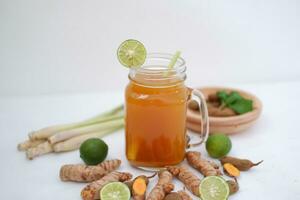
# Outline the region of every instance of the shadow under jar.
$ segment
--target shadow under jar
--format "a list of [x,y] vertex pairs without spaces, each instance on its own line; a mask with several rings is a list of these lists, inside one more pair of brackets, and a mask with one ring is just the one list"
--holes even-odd
[[186,123],[187,101],[191,98],[197,101],[201,110],[202,122],[202,126],[201,143],[205,140],[208,132],[208,120],[206,104],[202,94],[196,90],[192,91],[185,86],[184,82],[186,78],[186,70],[185,61],[180,57],[173,68],[169,70],[168,65],[173,55],[155,53],[157,54],[148,54],[145,63],[140,67],[131,69],[129,75],[130,81],[126,89],[125,98],[125,121],[126,143],[126,156],[131,165],[142,168],[150,169],[161,168],[167,166],[179,164],[184,158],[187,144],[186,137]]

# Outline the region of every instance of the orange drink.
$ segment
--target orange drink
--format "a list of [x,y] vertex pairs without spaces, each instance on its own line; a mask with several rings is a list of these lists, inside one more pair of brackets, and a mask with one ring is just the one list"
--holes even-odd
[[169,54],[151,54],[147,56],[146,63],[139,68],[131,69],[129,76],[130,80],[125,93],[125,113],[126,155],[128,160],[132,165],[140,167],[158,168],[170,165],[175,165],[179,163],[184,159],[186,144],[186,118],[187,102],[190,95],[189,91],[184,83],[186,77],[185,72],[185,65],[184,60],[180,58],[173,69],[168,69],[167,64],[170,60]]

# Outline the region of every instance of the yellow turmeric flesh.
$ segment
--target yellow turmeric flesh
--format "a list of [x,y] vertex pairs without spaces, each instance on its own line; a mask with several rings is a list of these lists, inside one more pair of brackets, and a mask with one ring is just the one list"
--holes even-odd
[[238,177],[240,174],[239,168],[238,170],[234,165],[233,165],[230,163],[225,163],[223,166],[226,173],[230,176],[234,177]]
[[205,176],[216,176],[221,175],[221,171],[218,169],[216,169],[216,164],[211,161],[206,160],[202,158],[200,152],[192,151],[190,151],[186,153],[186,158],[189,164],[190,165],[194,168],[196,169]]
[[172,175],[169,171],[163,170],[158,173],[158,176],[159,178],[157,183],[151,191],[146,199],[149,200],[163,200],[167,194],[168,194],[174,189],[174,185],[172,183]]
[[136,195],[143,195],[145,194],[147,185],[145,180],[142,178],[137,178],[134,182],[132,188]]
[[60,179],[63,181],[85,182],[91,182],[97,180],[98,180],[107,174],[115,170],[120,166],[121,162],[121,160],[115,159],[113,160],[108,160],[94,166],[87,166],[83,164],[67,165],[62,166],[60,170]]
[[185,186],[185,187],[195,195],[199,197],[200,196],[199,191],[200,179],[185,167],[181,166],[169,166],[171,167],[167,167],[167,170],[173,175],[179,179]]
[[129,173],[121,172],[114,171],[106,175],[102,178],[87,185],[81,192],[81,196],[83,200],[90,200],[99,199],[99,193],[102,188],[107,184],[113,182],[119,182],[117,181],[123,182],[131,179],[132,177],[133,176]]
[[154,175],[149,176],[141,175],[137,176],[134,180],[126,182],[125,183],[129,188],[131,192],[133,200],[145,200],[147,187],[149,183],[149,179],[150,179],[156,176],[157,173],[152,174]]

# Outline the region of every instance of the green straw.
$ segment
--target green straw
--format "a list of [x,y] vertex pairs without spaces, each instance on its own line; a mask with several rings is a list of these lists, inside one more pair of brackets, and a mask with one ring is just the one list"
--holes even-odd
[[176,52],[173,56],[168,66],[168,69],[172,69],[176,63],[178,59],[180,56],[181,52],[180,51],[176,51]]

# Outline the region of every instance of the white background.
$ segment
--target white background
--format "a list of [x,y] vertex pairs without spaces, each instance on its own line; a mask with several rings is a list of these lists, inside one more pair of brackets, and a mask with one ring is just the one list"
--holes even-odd
[[[264,164],[249,172],[244,172],[239,179],[241,190],[229,200],[300,199],[299,148],[300,135],[298,130],[300,107],[300,1],[292,0],[226,0],[222,1],[210,0],[121,0],[93,1],[71,0],[0,0],[0,133],[2,142],[0,146],[0,183],[1,199],[48,200],[80,200],[80,191],[86,184],[64,183],[59,180],[58,173],[62,164],[76,163],[81,162],[77,151],[69,153],[45,155],[32,161],[26,160],[25,155],[16,150],[17,143],[25,139],[28,132],[53,124],[77,121],[93,116],[123,102],[123,90],[127,82],[128,70],[119,64],[115,55],[118,45],[127,38],[134,38],[143,42],[149,51],[171,53],[181,49],[188,66],[188,84],[192,86],[226,85],[250,91],[261,99],[264,105],[262,115],[254,126],[241,134],[231,136],[233,146],[230,155],[248,158],[254,161],[264,159]],[[143,173],[129,166],[124,155],[124,131],[119,132],[103,138],[108,144],[110,149],[108,158],[121,158],[123,163],[120,171],[129,171],[137,175]],[[203,147],[199,149],[204,156],[208,157]],[[175,180],[177,190],[183,186]],[[151,188],[156,180],[150,182]]]
[[207,0],[153,0],[149,1],[135,0],[91,0],[87,1],[77,0],[0,0],[0,95],[29,95],[67,93],[97,92],[123,89],[127,82],[127,75],[128,71],[119,64],[116,58],[116,49],[123,40],[133,38],[143,41],[149,52],[165,52],[172,53],[178,50],[182,50],[182,56],[186,59],[188,68],[188,82],[191,86],[242,83],[288,81],[300,80],[300,1],[294,0],[227,0],[223,1]]

